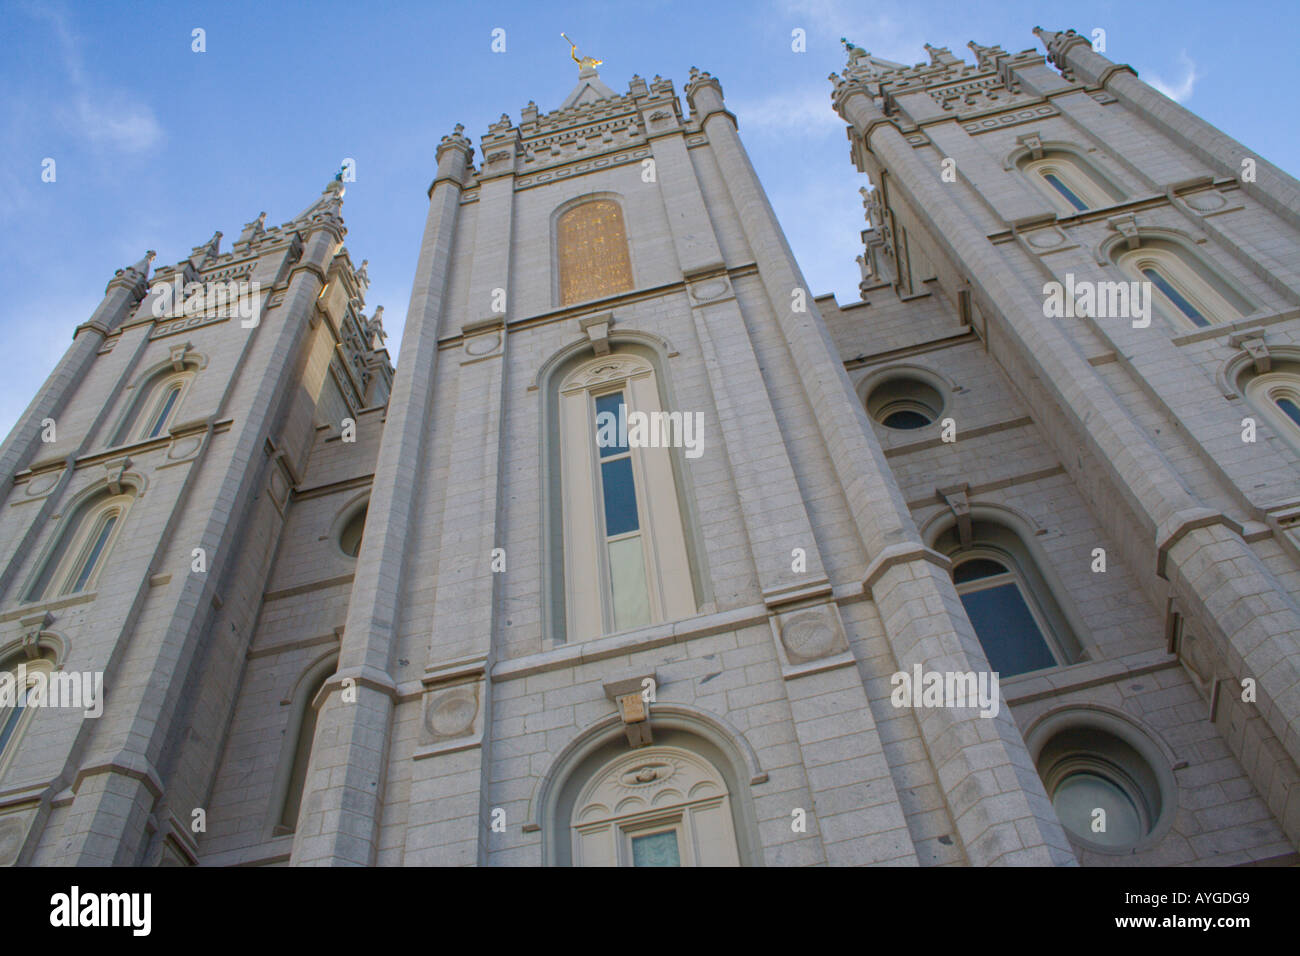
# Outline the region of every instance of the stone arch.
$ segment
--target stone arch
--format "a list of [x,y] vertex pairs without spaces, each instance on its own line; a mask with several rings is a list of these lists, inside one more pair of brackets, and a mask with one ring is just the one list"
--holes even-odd
[[[762,865],[757,819],[748,788],[768,780],[753,749],[741,732],[720,718],[688,705],[657,703],[651,706],[656,746],[680,747],[710,761],[726,782],[732,801],[731,811],[740,862],[744,865]],[[622,752],[629,753],[621,720],[615,713],[588,726],[569,742],[537,783],[529,806],[527,830],[541,831],[543,866],[571,865],[567,822],[579,790],[589,782],[590,776]]]

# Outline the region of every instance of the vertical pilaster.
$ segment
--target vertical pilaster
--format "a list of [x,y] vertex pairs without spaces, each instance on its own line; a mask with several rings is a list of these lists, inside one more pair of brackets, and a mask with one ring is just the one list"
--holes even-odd
[[375,858],[396,686],[390,672],[399,614],[400,587],[406,565],[406,539],[419,504],[438,355],[438,331],[446,292],[448,268],[471,147],[459,127],[438,146],[438,172],[430,189],[430,205],[403,337],[402,362],[395,375],[386,423],[375,469],[376,474],[336,675],[327,682],[304,791],[304,799],[291,860],[299,865],[367,865]]
[[[424,679],[423,716],[410,787],[411,801],[436,804],[438,810],[407,832],[405,861],[422,865],[486,864],[491,809],[486,804],[491,739],[487,732],[491,711],[491,680],[498,571],[494,571],[493,551],[498,545],[502,427],[505,399],[505,362],[517,132],[495,128],[499,134],[483,141],[489,168],[498,172],[481,180],[471,268],[470,313],[461,326],[461,349],[449,354],[458,358],[455,414],[442,517],[432,631]],[[504,553],[495,564],[499,570],[512,556]]]
[[[931,562],[937,557],[924,548],[879,447],[868,438],[871,430],[825,327],[814,311],[799,311],[799,292],[808,297],[806,285],[724,105],[719,83],[707,74],[695,74],[686,91],[717,155],[726,182],[808,400],[812,406],[862,540],[873,560],[867,586],[876,601],[900,669],[919,663],[929,671],[988,671],[987,662],[946,574]],[[924,739],[936,758],[936,770],[948,796],[952,816],[972,863],[986,864],[1005,859],[1068,863],[1073,856],[1006,708],[995,719],[981,718],[974,709],[939,708],[924,713],[919,722]]]

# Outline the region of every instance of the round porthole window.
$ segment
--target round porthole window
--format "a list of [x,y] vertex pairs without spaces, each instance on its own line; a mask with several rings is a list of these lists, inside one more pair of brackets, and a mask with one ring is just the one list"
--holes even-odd
[[359,553],[367,514],[368,506],[362,506],[353,513],[344,524],[339,534],[338,543],[342,551],[350,557],[356,557]]
[[1038,761],[1040,774],[1061,824],[1073,838],[1092,849],[1113,852],[1132,851],[1150,837],[1161,817],[1164,803],[1158,778],[1145,758],[1128,742],[1100,728],[1077,727],[1063,730],[1052,737],[1040,753]]
[[868,412],[874,420],[888,428],[898,430],[915,430],[931,424],[939,419],[944,405],[942,396],[932,385],[913,377],[890,378],[874,387],[868,395],[866,404]]

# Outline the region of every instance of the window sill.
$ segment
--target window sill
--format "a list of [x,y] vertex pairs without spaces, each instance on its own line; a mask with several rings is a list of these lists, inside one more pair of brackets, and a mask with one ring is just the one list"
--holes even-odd
[[0,615],[0,623],[7,622],[43,612],[51,611],[80,604],[93,602],[97,596],[97,591],[88,591],[64,596],[46,601],[21,604]]
[[1180,346],[1215,338],[1250,329],[1263,327],[1291,320],[1300,317],[1300,309],[1290,309],[1280,312],[1271,313],[1256,312],[1232,322],[1215,324],[1205,328],[1200,328],[1173,336],[1170,341],[1176,346]]

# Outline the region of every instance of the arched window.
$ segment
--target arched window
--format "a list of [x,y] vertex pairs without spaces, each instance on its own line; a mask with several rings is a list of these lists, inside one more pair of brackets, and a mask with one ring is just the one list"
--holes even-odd
[[339,533],[338,540],[339,547],[346,555],[354,558],[358,556],[360,550],[368,508],[368,502],[357,508],[347,519]]
[[1081,656],[1078,642],[1027,548],[1012,530],[990,521],[972,521],[970,542],[962,545],[957,527],[940,536],[934,546],[953,561],[953,582],[993,670],[1003,678],[1074,662]]
[[133,499],[131,493],[111,494],[105,493],[75,509],[58,534],[55,544],[42,563],[41,570],[27,591],[25,599],[31,601],[89,590],[93,588],[121,531],[122,525]]
[[739,861],[730,795],[723,775],[706,759],[686,749],[661,746],[635,750],[616,757],[594,773],[576,797],[570,819],[572,863],[576,866],[634,866],[638,867],[737,866]]
[[622,212],[617,202],[609,199],[595,199],[572,207],[562,213],[556,223],[556,240],[559,282],[559,298],[562,306],[613,295],[633,289],[633,279]]
[[176,413],[194,375],[192,370],[186,370],[158,376],[145,385],[133,403],[114,437],[113,444],[124,444],[153,439],[164,435],[176,417]]
[[1300,363],[1275,361],[1268,372],[1252,375],[1245,380],[1243,392],[1248,403],[1293,447],[1300,453]]
[[337,670],[337,658],[331,658],[318,664],[304,676],[294,697],[293,710],[286,733],[286,741],[292,741],[292,749],[283,748],[281,758],[288,773],[282,772],[276,792],[282,792],[274,835],[281,835],[294,832],[299,818],[312,749],[315,737],[319,705],[318,696],[325,683]]
[[20,741],[32,717],[33,708],[28,706],[29,696],[38,682],[46,682],[56,667],[53,656],[43,650],[42,655],[32,659],[21,653],[10,657],[0,668],[0,778],[8,768],[17,750]]
[[1026,156],[1020,163],[1021,170],[1062,214],[1070,215],[1078,212],[1110,206],[1124,198],[1118,190],[1108,184],[1079,156],[1063,151],[1049,151],[1036,160]]
[[619,352],[582,364],[562,379],[558,388],[563,555],[565,634],[574,641],[695,614],[697,607],[672,458],[672,448],[699,436],[690,413],[662,411],[655,368],[647,358],[632,352]]
[[1175,243],[1157,239],[1146,239],[1138,248],[1125,251],[1117,256],[1116,263],[1135,280],[1150,284],[1153,304],[1176,326],[1186,329],[1206,328],[1215,324],[1236,320],[1248,312],[1249,308],[1243,308],[1239,297],[1228,289]]

